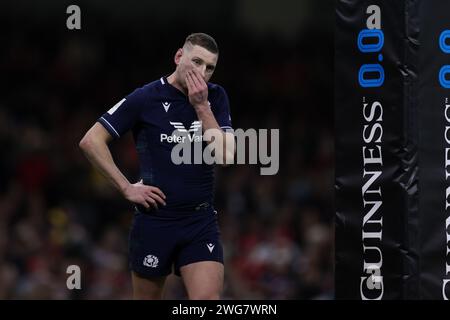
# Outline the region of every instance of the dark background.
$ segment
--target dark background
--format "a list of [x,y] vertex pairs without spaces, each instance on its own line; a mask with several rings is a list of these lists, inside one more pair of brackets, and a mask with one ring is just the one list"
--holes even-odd
[[[308,0],[160,1],[20,1],[0,2],[0,142],[2,153],[0,160],[0,299],[131,299],[131,282],[127,262],[127,239],[132,213],[131,206],[90,165],[78,148],[78,142],[99,116],[136,88],[172,72],[174,68],[173,56],[190,32],[206,32],[217,40],[220,51],[218,67],[211,81],[222,85],[229,95],[234,128],[280,128],[280,170],[276,176],[260,176],[257,165],[240,165],[216,169],[216,207],[219,213],[226,260],[225,299],[332,299],[334,295],[333,179],[334,175],[333,111],[333,2]],[[116,164],[132,182],[138,177],[137,159],[132,139],[129,135],[111,145]],[[82,268],[82,289],[70,291],[66,288],[66,267],[73,263]],[[81,30],[68,30],[66,9],[72,3],[81,7]],[[169,277],[166,298],[185,298],[184,288],[179,278]]]

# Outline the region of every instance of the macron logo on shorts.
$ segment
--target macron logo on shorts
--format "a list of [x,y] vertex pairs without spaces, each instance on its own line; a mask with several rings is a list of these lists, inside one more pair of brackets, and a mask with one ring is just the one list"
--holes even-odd
[[211,254],[213,250],[215,246],[215,245],[211,243],[209,243],[208,242],[207,247],[210,252]]
[[148,267],[155,268],[159,265],[158,264],[159,261],[157,257],[153,255],[148,255],[144,258],[143,265]]

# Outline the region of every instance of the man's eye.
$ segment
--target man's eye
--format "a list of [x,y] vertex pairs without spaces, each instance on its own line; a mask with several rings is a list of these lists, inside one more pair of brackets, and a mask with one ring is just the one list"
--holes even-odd
[[198,60],[193,60],[194,63],[198,65],[200,64],[200,61]]

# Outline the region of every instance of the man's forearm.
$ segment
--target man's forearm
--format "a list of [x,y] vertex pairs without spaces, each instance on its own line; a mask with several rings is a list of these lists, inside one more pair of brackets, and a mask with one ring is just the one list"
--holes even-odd
[[209,129],[214,129],[221,130],[220,126],[218,124],[210,107],[205,105],[200,105],[202,106],[197,106],[196,105],[195,110],[199,119],[202,123],[202,127],[204,131],[208,130]]
[[220,141],[207,141],[208,145],[212,143],[217,144],[223,146],[223,148],[218,148],[219,154],[216,154],[216,158],[223,160],[223,163],[227,164],[231,163],[234,158],[235,146],[234,135],[231,133],[227,133],[222,130],[218,124],[210,107],[205,105],[197,106],[196,105],[195,110],[199,119],[202,123],[202,128],[205,133],[208,130],[215,130],[213,135],[216,139],[220,139]]
[[96,140],[88,137],[85,137],[80,143],[80,147],[83,151],[85,155],[88,159],[99,171],[105,177],[123,194],[130,183],[117,167],[115,164],[108,146],[105,142]]

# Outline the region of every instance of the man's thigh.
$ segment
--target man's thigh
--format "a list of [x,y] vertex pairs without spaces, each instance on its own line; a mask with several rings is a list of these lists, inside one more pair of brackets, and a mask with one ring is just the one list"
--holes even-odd
[[224,267],[222,263],[215,261],[201,261],[185,265],[180,268],[180,272],[188,294],[189,299],[196,300],[206,300],[219,299],[223,289],[224,273]]
[[132,271],[132,274],[133,299],[140,300],[158,300],[162,298],[163,290],[166,277],[160,277],[146,278]]

